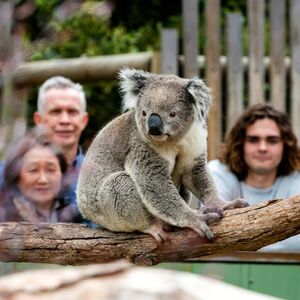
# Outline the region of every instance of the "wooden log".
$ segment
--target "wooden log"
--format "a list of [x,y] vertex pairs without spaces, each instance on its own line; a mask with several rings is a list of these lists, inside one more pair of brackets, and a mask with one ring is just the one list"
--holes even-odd
[[162,244],[157,243],[151,235],[137,233],[115,233],[104,230],[88,228],[79,224],[58,224],[4,223],[0,224],[0,261],[9,262],[25,262],[48,263],[77,265],[108,262],[123,258],[139,265],[153,265],[162,262],[174,262],[203,256],[219,254],[228,254],[238,251],[254,251],[260,248],[291,236],[300,233],[300,195],[288,199],[268,201],[257,205],[244,208],[226,211],[223,219],[219,222],[212,224],[211,228],[215,235],[215,242],[209,242],[202,239],[192,230],[185,228],[170,232],[170,240]]
[[67,77],[75,81],[84,82],[102,80],[110,80],[114,79],[119,70],[124,67],[128,67],[150,71],[153,53],[151,52],[143,52],[137,53],[111,55],[107,55],[95,57],[85,57],[65,59],[56,59],[44,61],[29,62],[18,67],[14,75],[13,80],[14,84],[21,86],[26,86],[37,85],[42,83],[51,76],[60,75]]
[[62,267],[54,269],[32,270],[5,276],[0,278],[0,300],[41,300],[66,299],[79,300],[83,299],[96,300],[126,299],[169,300],[177,299],[194,300],[238,299],[249,300],[275,300],[275,298],[237,287],[213,278],[205,277],[201,275],[184,272],[154,268],[149,268],[135,267],[123,261],[118,261],[109,264],[82,266],[78,267]]

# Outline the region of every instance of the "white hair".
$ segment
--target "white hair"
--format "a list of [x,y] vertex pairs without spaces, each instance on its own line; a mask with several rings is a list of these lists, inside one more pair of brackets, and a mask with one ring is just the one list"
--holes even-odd
[[65,89],[69,88],[74,90],[74,91],[78,92],[80,102],[82,110],[82,112],[86,112],[86,99],[85,94],[83,88],[79,83],[75,83],[69,79],[62,76],[54,76],[45,81],[40,87],[38,93],[37,106],[38,112],[42,115],[44,114],[45,106],[45,93],[49,90],[53,88],[61,89]]

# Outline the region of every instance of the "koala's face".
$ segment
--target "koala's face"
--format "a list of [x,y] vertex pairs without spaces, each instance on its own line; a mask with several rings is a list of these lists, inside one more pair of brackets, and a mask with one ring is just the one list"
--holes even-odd
[[178,140],[189,130],[194,120],[195,114],[193,104],[194,102],[192,98],[179,82],[173,81],[155,81],[150,83],[141,90],[139,94],[139,98],[136,109],[136,119],[137,125],[140,131],[147,139],[151,139],[155,141]]
[[167,140],[176,141],[182,138],[188,131],[196,119],[205,126],[210,102],[210,96],[207,86],[199,79],[183,79],[173,75],[159,75],[132,69],[125,69],[120,72],[121,83],[121,87],[124,93],[124,99],[123,103],[124,109],[135,109],[136,113],[135,117],[137,126],[142,136],[148,140],[158,142],[162,142]]

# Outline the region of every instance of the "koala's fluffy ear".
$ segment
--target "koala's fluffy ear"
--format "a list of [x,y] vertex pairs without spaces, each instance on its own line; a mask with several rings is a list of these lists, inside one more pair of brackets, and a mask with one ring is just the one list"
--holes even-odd
[[189,80],[189,81],[186,88],[192,97],[194,99],[197,112],[200,118],[206,120],[208,116],[208,113],[211,101],[211,95],[210,90],[206,85],[201,79],[195,79],[197,78]]
[[151,75],[150,73],[140,70],[126,68],[121,70],[119,74],[120,84],[121,91],[122,91],[124,95],[123,99],[122,108],[123,111],[129,110],[136,107],[138,100],[138,95],[139,93],[143,88],[146,84]]

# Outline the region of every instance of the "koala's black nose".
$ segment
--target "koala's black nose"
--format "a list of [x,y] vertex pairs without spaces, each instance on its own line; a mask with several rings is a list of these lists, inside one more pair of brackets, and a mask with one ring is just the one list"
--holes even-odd
[[157,114],[151,114],[148,120],[148,130],[150,135],[161,135],[163,132],[163,123],[161,117]]

